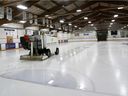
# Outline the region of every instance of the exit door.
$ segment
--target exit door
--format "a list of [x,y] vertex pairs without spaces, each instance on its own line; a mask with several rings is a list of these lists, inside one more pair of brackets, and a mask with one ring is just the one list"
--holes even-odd
[[97,41],[107,41],[107,38],[108,32],[104,31],[97,31]]

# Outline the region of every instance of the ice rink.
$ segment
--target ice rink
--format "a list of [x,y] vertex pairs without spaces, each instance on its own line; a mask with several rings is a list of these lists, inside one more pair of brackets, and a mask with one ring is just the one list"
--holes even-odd
[[53,56],[46,60],[42,61],[28,61],[20,60],[20,55],[28,54],[28,51],[21,49],[12,50],[4,51],[0,51],[0,96],[128,96],[128,47],[127,42],[121,41],[113,41],[114,42],[110,41],[106,42],[76,42],[60,44],[60,54],[56,56],[56,55]]

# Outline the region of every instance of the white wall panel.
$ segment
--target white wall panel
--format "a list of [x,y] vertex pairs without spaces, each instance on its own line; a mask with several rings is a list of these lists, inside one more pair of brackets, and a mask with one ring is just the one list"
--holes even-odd
[[18,39],[19,38],[22,36],[24,36],[25,32],[25,30],[23,29],[18,29],[17,31],[18,35]]
[[6,33],[4,32],[4,28],[0,28],[0,39],[5,39],[6,37]]

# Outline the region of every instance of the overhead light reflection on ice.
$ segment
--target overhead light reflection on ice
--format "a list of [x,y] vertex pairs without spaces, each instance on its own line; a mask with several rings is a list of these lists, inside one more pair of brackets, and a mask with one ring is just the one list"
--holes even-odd
[[120,91],[121,91],[121,95],[122,95],[126,96],[127,94],[127,90],[125,86],[123,85],[122,84]]
[[0,76],[2,76],[2,77],[11,79],[23,81],[36,83],[44,85],[48,85],[53,86],[65,88],[75,89],[86,90],[90,90],[90,91],[94,89],[93,86],[93,84],[91,80],[87,77],[78,73],[73,71],[67,72],[66,67],[64,64],[60,69],[64,71],[62,72],[63,71],[49,70],[43,69],[42,71],[41,69],[37,70],[29,69],[18,71],[17,70],[13,72],[6,73]]
[[50,84],[51,84],[55,81],[53,80],[51,80],[47,83]]
[[118,68],[116,71],[116,75],[115,73],[117,79],[121,78],[120,77],[120,70]]
[[61,65],[61,71],[64,75],[66,72],[66,66],[65,65]]
[[60,57],[61,62],[63,59],[63,57]]
[[76,52],[74,50],[74,55],[76,55]]
[[73,56],[72,52],[71,54],[70,52],[70,56]]
[[85,89],[85,85],[86,84],[82,83],[81,82],[80,87],[79,89],[84,90]]

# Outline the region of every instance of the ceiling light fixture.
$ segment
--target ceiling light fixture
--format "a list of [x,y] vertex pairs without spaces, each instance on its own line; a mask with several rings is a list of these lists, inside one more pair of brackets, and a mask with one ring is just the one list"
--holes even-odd
[[51,80],[47,83],[50,84],[54,83],[54,80]]
[[91,24],[91,26],[94,26],[94,24]]
[[77,28],[77,26],[73,26],[76,28]]
[[61,20],[58,22],[63,23],[64,23],[64,20]]
[[50,16],[47,17],[50,19],[52,19],[52,17]]
[[57,28],[60,30],[61,30],[61,28]]
[[4,24],[1,26],[8,26],[8,24]]
[[117,18],[118,16],[118,14],[114,15],[114,18]]
[[21,23],[23,24],[27,22],[23,20],[22,20],[18,22]]
[[115,22],[115,20],[110,20],[113,22]]
[[17,8],[24,10],[28,9],[28,7],[23,5],[17,5]]
[[67,25],[71,26],[73,24],[70,23]]
[[75,11],[77,12],[81,12],[83,10],[79,9],[77,10]]
[[123,7],[118,7],[119,10],[125,8]]
[[89,17],[84,17],[85,20],[89,19],[87,18]]
[[113,25],[113,23],[110,23],[110,25]]
[[92,21],[88,21],[89,25],[91,22]]
[[65,7],[65,5],[62,5],[62,7]]
[[123,27],[126,28],[126,26]]
[[45,15],[45,17],[49,17],[49,15]]

